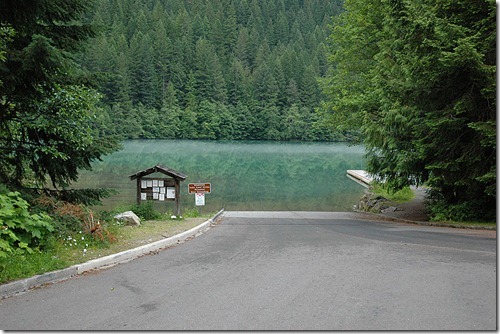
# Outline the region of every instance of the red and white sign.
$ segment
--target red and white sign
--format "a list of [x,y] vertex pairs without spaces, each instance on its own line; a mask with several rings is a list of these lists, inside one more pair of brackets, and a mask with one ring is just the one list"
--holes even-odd
[[203,193],[196,193],[195,196],[195,205],[198,206],[204,206],[205,204],[205,194]]

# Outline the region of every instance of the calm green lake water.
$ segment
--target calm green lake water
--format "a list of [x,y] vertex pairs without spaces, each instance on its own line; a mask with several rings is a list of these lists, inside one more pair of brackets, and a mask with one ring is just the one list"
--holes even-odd
[[[195,195],[188,193],[188,183],[202,182],[211,183],[213,193],[205,195],[205,205],[203,211],[233,210],[351,211],[363,193],[363,187],[346,177],[346,169],[364,169],[364,148],[360,146],[351,146],[341,143],[324,143],[241,141],[151,140],[132,140],[123,142],[123,149],[93,164],[93,171],[82,171],[79,182],[73,187],[112,188],[118,190],[118,194],[104,200],[102,209],[110,210],[116,205],[134,203],[136,198],[136,181],[130,181],[130,175],[158,164],[172,168],[187,175],[187,180],[181,183],[181,206],[182,210],[195,208]],[[158,202],[155,206],[173,211],[173,202]]]

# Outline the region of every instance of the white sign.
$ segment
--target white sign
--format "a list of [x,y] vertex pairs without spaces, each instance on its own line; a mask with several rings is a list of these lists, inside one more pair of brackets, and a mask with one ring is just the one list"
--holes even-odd
[[195,205],[198,206],[204,206],[205,204],[205,194],[203,193],[196,193],[195,196]]
[[169,199],[174,199],[175,197],[175,187],[167,187],[166,190],[166,198]]

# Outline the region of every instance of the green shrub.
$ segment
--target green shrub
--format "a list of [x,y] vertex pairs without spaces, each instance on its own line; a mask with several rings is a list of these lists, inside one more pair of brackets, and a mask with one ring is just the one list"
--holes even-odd
[[133,205],[130,209],[132,211],[142,220],[156,220],[162,218],[163,216],[161,213],[154,209],[153,204],[152,202],[146,202],[139,205],[137,204]]
[[483,215],[477,213],[482,213],[481,203],[478,201],[468,201],[456,204],[449,204],[442,200],[434,200],[429,201],[429,207],[431,215],[431,220],[435,221],[454,222],[466,222],[471,221],[486,222],[495,221],[496,217],[484,213]]
[[43,273],[61,269],[68,267],[70,264],[60,256],[62,246],[57,247],[54,236],[48,238],[53,240],[51,241],[47,241],[48,245],[45,246],[43,251],[28,253],[11,253],[5,258],[0,259],[0,284],[19,279],[24,278]]
[[184,217],[187,218],[193,218],[200,217],[200,210],[196,207],[197,208],[193,208],[185,209],[185,210],[183,214]]
[[112,233],[108,230],[106,220],[101,219],[100,214],[95,214],[92,210],[83,204],[77,204],[61,201],[55,198],[46,196],[40,196],[34,202],[38,204],[39,208],[43,208],[45,212],[49,212],[53,220],[53,225],[59,235],[70,235],[74,233],[84,233],[99,241],[106,243],[117,241]]
[[382,183],[375,183],[375,181],[372,185],[373,188],[372,191],[377,194],[391,201],[402,203],[407,202],[414,198],[414,193],[411,188],[407,186],[399,190],[395,191],[391,189],[386,185]]
[[0,259],[7,257],[9,253],[15,253],[32,252],[33,248],[43,246],[45,239],[54,229],[51,218],[45,213],[30,214],[29,209],[29,204],[21,197],[19,192],[9,192],[0,195]]

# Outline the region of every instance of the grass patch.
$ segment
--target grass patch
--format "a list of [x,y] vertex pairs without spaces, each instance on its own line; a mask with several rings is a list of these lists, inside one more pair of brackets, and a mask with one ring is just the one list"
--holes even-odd
[[115,242],[104,242],[100,240],[93,240],[91,236],[79,232],[55,236],[43,251],[35,251],[30,254],[24,254],[10,255],[0,263],[0,284],[66,268],[70,266],[137,247],[169,237],[188,230],[202,223],[216,213],[207,213],[200,216],[197,210],[185,213],[185,218],[177,219],[166,219],[164,215],[161,220],[148,220],[141,222],[141,226],[125,226],[117,222],[106,224],[107,230],[111,232],[115,239]]
[[36,251],[30,254],[20,254],[12,255],[3,260],[2,263],[4,267],[0,269],[0,283],[4,283],[15,280],[29,277],[47,272],[66,268],[71,265],[60,257],[60,252],[54,249],[41,252]]
[[395,192],[388,188],[385,184],[379,183],[372,183],[372,192],[385,198],[391,201],[398,203],[404,203],[409,201],[413,199],[415,195],[412,189],[408,186],[402,189]]

